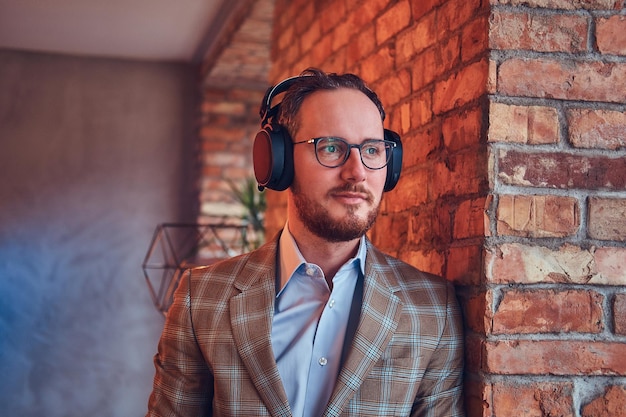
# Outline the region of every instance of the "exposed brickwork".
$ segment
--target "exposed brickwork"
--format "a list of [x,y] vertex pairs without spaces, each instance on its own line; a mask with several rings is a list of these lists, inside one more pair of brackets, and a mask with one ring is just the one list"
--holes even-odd
[[522,152],[515,150],[503,150],[498,154],[499,172],[499,178],[503,183],[511,185],[567,189],[599,189],[619,191],[626,190],[626,156],[607,156],[600,154],[595,155],[559,152]]
[[556,108],[541,106],[527,106],[509,105],[495,102],[490,104],[490,111],[489,115],[490,121],[488,136],[490,142],[504,142],[536,145],[541,144],[553,144],[559,141],[560,128],[558,114]]
[[626,129],[623,128],[626,124],[626,112],[592,109],[572,109],[567,112],[569,132],[569,141],[573,146],[578,148],[601,149],[616,150],[626,148]]
[[626,241],[626,199],[589,198],[589,221],[588,232],[590,237],[595,239],[621,241]]
[[609,386],[603,396],[597,398],[588,404],[584,406],[581,415],[583,417],[617,417],[623,415],[626,408],[626,387],[622,386]]
[[527,340],[512,340],[490,341],[485,343],[485,371],[495,374],[510,375],[553,375],[626,376],[626,363],[623,359],[626,354],[626,344],[621,342],[581,340]]
[[[551,416],[574,417],[572,396],[574,388],[572,383],[547,382],[529,383],[524,384],[506,383],[496,383],[491,388],[493,395],[493,415],[496,416]],[[542,414],[535,414],[540,410]]]
[[598,48],[601,54],[605,54],[626,55],[626,16],[622,15],[616,15],[606,18],[598,18],[596,21],[596,36]]
[[486,254],[487,281],[498,284],[510,284],[514,283],[525,284],[548,283],[605,285],[626,286],[626,266],[623,261],[626,257],[626,248],[614,247],[592,247],[588,249],[570,244],[565,244],[555,249],[540,246],[536,243],[529,245],[518,243],[504,243],[495,248],[488,250]]
[[534,12],[526,12],[520,11],[512,12],[495,10],[492,14],[490,22],[490,46],[495,49],[512,49],[529,50],[543,52],[568,52],[573,53],[586,51],[587,47],[588,18],[582,15],[566,14],[541,14]]
[[497,334],[557,333],[562,332],[599,333],[604,329],[602,305],[604,300],[603,296],[595,291],[575,290],[511,290],[504,293],[493,318],[493,332]]
[[[493,407],[483,409],[488,416],[531,415],[593,416],[619,415],[624,406],[623,394],[616,395],[614,389],[583,398],[576,397],[590,388],[572,376],[582,376],[595,387],[612,387],[613,377],[623,377],[626,371],[619,358],[626,353],[623,341],[625,267],[626,216],[624,198],[626,187],[625,90],[615,88],[626,80],[626,62],[624,58],[623,1],[515,0],[491,0],[492,11],[489,23],[491,54],[488,83],[490,99],[488,141],[490,148],[490,180],[494,197],[489,209],[490,238],[485,249],[485,275],[489,290],[484,314],[473,313],[473,317],[492,318],[486,327],[482,355],[485,373],[502,376],[496,384],[484,386],[482,398]],[[544,379],[559,374],[559,381],[538,389],[533,376]],[[507,340],[518,335],[529,335],[530,339]],[[472,300],[471,308],[479,308],[481,304]]]
[[497,234],[502,235],[507,235],[533,237],[564,237],[576,234],[580,225],[578,201],[572,197],[522,195],[518,196],[500,195],[497,213]]
[[259,128],[258,108],[263,96],[263,90],[207,89],[204,93],[204,100],[201,108],[200,145],[200,159],[202,170],[200,197],[201,205],[199,222],[234,219],[244,214],[243,209],[234,196],[229,180],[236,184],[241,184],[244,180],[253,176],[251,155],[252,149],[252,139]]

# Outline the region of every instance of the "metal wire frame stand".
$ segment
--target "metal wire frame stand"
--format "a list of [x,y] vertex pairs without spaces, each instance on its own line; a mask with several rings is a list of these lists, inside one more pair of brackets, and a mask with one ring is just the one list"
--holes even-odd
[[248,239],[251,228],[246,221],[240,224],[215,223],[207,224],[165,223],[157,225],[148,250],[143,262],[142,267],[148,288],[153,302],[158,311],[166,315],[173,301],[174,293],[185,270],[191,268],[210,264],[251,250]]

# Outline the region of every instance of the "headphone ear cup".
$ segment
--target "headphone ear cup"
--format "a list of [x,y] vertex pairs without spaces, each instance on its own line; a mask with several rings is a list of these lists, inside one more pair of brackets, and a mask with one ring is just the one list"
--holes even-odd
[[384,139],[395,143],[397,145],[393,149],[391,158],[387,166],[387,175],[384,187],[384,192],[390,191],[395,187],[400,177],[402,166],[402,156],[403,152],[402,143],[399,134],[386,128],[384,131]]
[[253,164],[255,176],[260,190],[267,188],[278,191],[282,191],[288,188],[293,180],[294,173],[293,160],[293,144],[290,136],[284,128],[270,124],[265,126],[256,134],[253,145]]

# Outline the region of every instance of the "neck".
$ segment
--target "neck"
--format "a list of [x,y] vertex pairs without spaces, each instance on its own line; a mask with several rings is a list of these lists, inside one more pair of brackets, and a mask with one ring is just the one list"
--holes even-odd
[[303,225],[297,222],[292,223],[290,220],[289,225],[289,230],[297,244],[300,251],[306,260],[319,266],[323,271],[330,288],[332,288],[332,279],[343,264],[356,255],[358,249],[360,238],[349,241],[341,242],[331,242],[312,233]]

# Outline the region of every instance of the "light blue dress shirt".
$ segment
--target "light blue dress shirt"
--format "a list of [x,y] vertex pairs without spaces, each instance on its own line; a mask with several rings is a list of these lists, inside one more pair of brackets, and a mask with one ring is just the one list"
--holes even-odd
[[[279,371],[294,417],[317,417],[322,415],[334,387],[340,368],[341,356],[356,282],[360,272],[364,273],[365,253],[365,238],[361,239],[357,255],[343,265],[332,280],[334,287],[331,291],[319,266],[305,261],[286,225],[279,240],[279,271],[280,275],[277,279],[277,295],[271,335],[272,345]],[[281,281],[280,277],[289,277],[285,285],[280,289]]]

